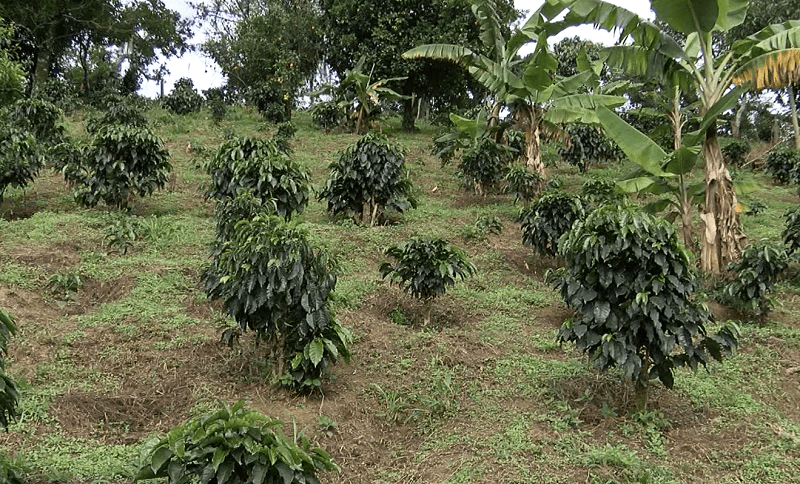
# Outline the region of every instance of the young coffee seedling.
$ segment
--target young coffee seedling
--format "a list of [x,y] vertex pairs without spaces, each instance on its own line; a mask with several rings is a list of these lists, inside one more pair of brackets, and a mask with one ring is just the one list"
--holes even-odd
[[477,272],[476,267],[468,261],[464,252],[458,248],[448,246],[447,240],[434,238],[413,238],[386,249],[385,254],[393,258],[394,263],[386,262],[382,263],[379,270],[383,278],[388,278],[390,283],[399,285],[414,297],[423,301],[425,305],[424,325],[430,325],[434,297],[442,296],[449,286],[453,286],[457,278],[464,280]]

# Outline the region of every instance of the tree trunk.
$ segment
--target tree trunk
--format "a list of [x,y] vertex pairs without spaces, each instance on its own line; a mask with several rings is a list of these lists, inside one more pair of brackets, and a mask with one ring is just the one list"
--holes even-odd
[[798,124],[798,114],[796,106],[795,97],[795,93],[792,85],[790,83],[788,89],[791,112],[791,116],[794,138],[794,145],[795,149],[800,149],[800,127]]
[[369,114],[364,106],[359,106],[356,124],[356,132],[360,135],[364,135],[368,132],[369,128]]
[[702,150],[705,161],[705,206],[701,217],[703,224],[701,259],[701,268],[704,272],[716,275],[729,263],[738,259],[746,243],[746,237],[743,233],[740,219],[736,209],[738,203],[731,177],[725,165],[717,140],[716,126],[708,128]]
[[686,249],[693,252],[692,224],[693,220],[692,213],[692,206],[691,201],[684,198],[681,202],[682,206],[681,216],[682,226],[682,232],[684,243]]
[[403,110],[402,129],[405,131],[415,131],[415,120],[414,103],[412,98],[408,99],[404,100],[403,106]]
[[430,326],[431,320],[433,303],[434,299],[430,298],[425,301],[425,306],[424,310],[425,312],[424,319],[424,323],[425,327]]
[[647,392],[649,380],[649,371],[650,361],[646,354],[642,354],[640,350],[642,361],[640,376],[638,380],[634,382],[635,386],[636,406],[636,412],[643,412],[646,410],[647,402]]
[[544,164],[541,158],[540,143],[540,131],[538,121],[534,110],[527,114],[528,122],[526,132],[526,164],[529,169],[540,175],[542,180],[547,180],[548,178]]

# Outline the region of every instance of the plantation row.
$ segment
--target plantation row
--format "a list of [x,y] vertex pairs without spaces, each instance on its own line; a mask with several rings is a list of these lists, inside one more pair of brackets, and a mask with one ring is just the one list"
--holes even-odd
[[[693,295],[697,285],[688,255],[671,226],[633,208],[615,185],[590,178],[580,196],[561,192],[554,180],[546,184],[526,167],[513,164],[515,148],[483,141],[462,155],[460,167],[465,187],[486,195],[498,185],[468,174],[471,166],[489,167],[492,172],[505,173],[506,189],[525,205],[519,216],[523,241],[543,257],[559,256],[566,265],[552,276],[566,304],[576,312],[558,331],[558,341],[571,341],[602,370],[616,367],[636,385],[640,409],[645,407],[647,386],[657,378],[671,388],[674,368],[685,366],[695,369],[729,353],[736,345],[736,325],[724,325],[717,334],[708,334],[709,311]],[[211,179],[206,196],[215,200],[216,240],[204,279],[208,297],[221,299],[241,330],[253,330],[271,357],[274,382],[304,393],[323,384],[332,363],[349,358],[352,335],[329,313],[329,297],[336,285],[336,261],[309,241],[307,231],[290,220],[307,206],[312,191],[309,171],[292,159],[289,139],[295,134],[290,122],[276,126],[274,139],[232,138],[222,143],[205,167]],[[56,122],[41,131],[59,142],[48,147],[45,134],[27,136],[38,163],[19,171],[30,182],[45,159],[65,175],[79,204],[93,206],[101,202],[119,207],[130,207],[136,196],[146,196],[165,186],[169,178],[168,156],[138,110],[122,103],[87,122],[86,130],[93,138],[89,146],[78,148],[64,137]],[[255,444],[238,443],[218,454],[226,456],[213,467],[221,479],[229,473],[287,475],[287,467],[310,479],[316,470],[335,468],[326,453],[303,442],[298,448],[270,430],[276,423],[239,406],[187,423],[150,449],[149,466],[140,476],[165,476],[170,472],[202,475],[210,464],[188,464],[181,442],[191,438],[199,463],[220,432],[233,430],[247,440],[254,430],[276,437],[262,448],[282,456],[279,460],[244,456],[244,449]],[[381,136],[368,133],[330,165],[328,179],[319,196],[332,216],[344,216],[368,226],[387,221],[387,215],[416,208],[411,181],[407,178],[402,149]],[[385,249],[393,261],[382,264],[380,273],[426,303],[427,325],[433,300],[456,281],[476,273],[464,253],[440,239],[413,239]],[[723,291],[753,317],[764,317],[770,308],[768,294],[789,263],[786,250],[752,245],[733,270],[740,274]],[[26,120],[58,119],[58,110],[39,101],[21,101],[10,112],[27,112]],[[797,213],[792,213],[785,234],[791,252],[798,247]],[[13,382],[7,379],[5,423],[12,417],[16,398]],[[109,240],[123,251],[129,239],[123,230]],[[6,339],[14,329],[13,319],[3,313]],[[229,329],[223,338],[232,342],[237,332]],[[208,432],[200,441],[198,426]]]

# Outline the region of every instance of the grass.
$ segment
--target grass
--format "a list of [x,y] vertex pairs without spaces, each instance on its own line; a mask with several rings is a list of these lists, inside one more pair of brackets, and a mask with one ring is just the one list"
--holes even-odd
[[[205,163],[230,130],[243,135],[268,136],[261,118],[237,107],[220,126],[213,126],[206,112],[180,117],[156,108],[146,114],[169,149],[177,176],[175,187],[135,203],[132,214],[138,235],[125,255],[106,245],[107,209],[84,210],[73,204],[60,177],[44,172],[27,191],[9,190],[0,211],[0,305],[16,314],[20,330],[10,341],[9,373],[21,382],[20,419],[0,439],[8,453],[29,466],[33,483],[130,482],[143,441],[186,419],[215,409],[217,399],[231,403],[245,397],[253,408],[284,420],[286,434],[303,433],[332,453],[344,472],[323,477],[325,482],[693,483],[794,482],[800,465],[800,416],[797,411],[796,374],[786,374],[800,354],[798,280],[779,283],[776,309],[763,326],[743,326],[738,355],[695,375],[679,369],[673,392],[655,383],[652,405],[645,414],[630,413],[630,389],[613,373],[599,376],[571,346],[559,347],[554,334],[567,313],[543,274],[559,262],[540,259],[521,244],[512,198],[501,194],[482,198],[462,192],[454,164],[441,168],[427,148],[437,129],[423,124],[417,134],[400,133],[397,120],[390,119],[383,132],[407,148],[407,164],[420,206],[400,216],[394,225],[363,227],[327,216],[324,203],[314,199],[300,217],[313,243],[337,257],[341,269],[332,301],[336,316],[355,333],[352,363],[335,365],[332,382],[310,395],[291,395],[268,384],[268,353],[245,332],[231,349],[218,344],[221,325],[233,326],[218,303],[206,301],[201,276],[214,235],[212,204],[204,199]],[[378,268],[385,248],[414,235],[439,236],[464,249],[480,270],[476,277],[456,284],[434,303],[434,325],[422,327],[419,303],[379,279]],[[735,179],[755,183],[756,189],[740,197],[745,205],[761,200],[768,209],[742,219],[750,240],[780,238],[784,212],[798,205],[795,187],[774,187],[768,176],[739,169]],[[325,134],[312,128],[307,111],[295,114],[294,158],[310,169],[315,187],[323,186],[329,162],[359,137],[348,133]],[[105,418],[85,412],[85,425],[77,429],[61,416],[69,396],[77,393],[100,402],[118,399],[132,403],[119,409],[112,434]],[[78,274],[84,283],[75,300],[59,305],[46,286],[51,274]],[[486,213],[500,218],[503,233],[471,237],[477,218]],[[587,176],[560,164],[548,170],[577,193]],[[590,175],[613,180],[632,169],[623,163],[591,167]],[[83,135],[78,117],[68,119],[69,132]]]

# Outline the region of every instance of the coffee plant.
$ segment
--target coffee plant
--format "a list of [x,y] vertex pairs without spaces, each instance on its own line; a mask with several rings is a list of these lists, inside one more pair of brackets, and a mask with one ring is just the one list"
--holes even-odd
[[52,275],[48,279],[48,286],[52,294],[59,299],[64,300],[72,301],[76,299],[78,290],[83,287],[83,283],[78,273],[74,271],[63,271]]
[[344,112],[335,101],[331,101],[315,104],[311,111],[312,122],[320,128],[324,129],[326,133],[330,133],[331,130],[340,126],[344,120]]
[[501,179],[506,167],[513,157],[513,152],[506,146],[496,142],[489,137],[480,137],[473,142],[469,148],[462,155],[459,167],[464,188],[475,192],[479,195],[484,196],[494,189]]
[[34,98],[25,98],[17,101],[6,109],[3,117],[5,122],[31,134],[41,147],[51,147],[65,140],[64,127],[59,123],[62,113],[60,109],[50,102]]
[[8,355],[7,344],[11,336],[16,334],[16,327],[15,320],[11,315],[0,307],[0,428],[7,429],[10,422],[14,420],[17,415],[18,395],[16,383],[6,374],[5,369],[6,359]]
[[164,99],[164,103],[169,110],[178,115],[183,115],[198,111],[202,106],[204,101],[202,96],[195,90],[192,79],[187,78],[182,78],[175,82],[173,89]]
[[4,193],[9,186],[17,188],[24,188],[33,181],[43,163],[42,156],[32,135],[15,127],[6,125],[0,125],[0,202],[2,202]]
[[800,151],[787,146],[784,146],[773,149],[767,156],[766,163],[766,169],[776,183],[780,185],[785,185],[791,182],[797,182],[799,178],[798,171],[800,168]]
[[784,216],[785,220],[785,227],[782,235],[784,242],[788,247],[789,254],[793,254],[800,249],[800,207],[794,211],[787,212]]
[[144,197],[150,195],[157,189],[162,188],[166,185],[171,167],[168,161],[169,153],[162,147],[164,143],[147,129],[120,125],[107,125],[100,129],[82,159],[77,160],[78,166],[65,166],[62,170],[65,178],[76,186],[73,194],[79,203],[87,207],[94,207],[100,202],[120,208],[127,208],[134,196]]
[[558,242],[562,235],[569,231],[576,221],[582,220],[585,216],[585,212],[582,201],[579,197],[560,192],[550,192],[543,195],[528,208],[521,211],[518,220],[521,224],[522,240],[524,245],[532,246],[541,257],[558,255]]
[[219,125],[224,119],[227,113],[228,106],[225,100],[225,94],[221,88],[210,88],[204,92],[207,104],[214,124]]
[[86,124],[86,131],[92,135],[96,134],[103,126],[110,125],[123,125],[138,128],[145,128],[149,125],[147,119],[140,110],[127,103],[119,103],[108,107],[100,116],[90,118]]
[[590,125],[578,124],[572,124],[567,129],[570,141],[567,147],[559,148],[558,153],[565,162],[579,168],[582,172],[586,172],[590,164],[595,161],[617,161],[625,157],[619,147],[598,128]]
[[265,83],[259,86],[253,87],[248,91],[246,98],[249,104],[255,107],[262,116],[268,122],[277,124],[283,122],[290,121],[290,108],[292,107],[293,101],[290,94],[286,92],[274,83]]
[[329,165],[329,175],[325,186],[319,194],[319,200],[327,200],[327,211],[334,215],[344,214],[365,224],[374,225],[384,211],[401,212],[416,207],[416,200],[411,196],[412,184],[405,172],[405,158],[400,147],[389,142],[384,135],[369,133],[341,153],[338,161]]
[[430,324],[434,298],[444,295],[448,287],[453,286],[457,278],[463,280],[475,274],[477,269],[467,258],[465,253],[457,247],[450,247],[445,239],[438,238],[413,238],[387,248],[384,253],[394,261],[382,263],[379,269],[382,278],[387,278],[391,284],[397,284],[406,292],[423,301],[425,308],[424,325]]
[[292,151],[290,140],[295,137],[296,132],[296,128],[291,121],[286,121],[278,124],[272,138],[280,150],[290,155]]
[[758,215],[770,207],[766,203],[760,200],[754,200],[747,206],[747,210],[744,215],[753,216]]
[[544,181],[539,174],[533,171],[523,164],[514,164],[509,167],[504,177],[506,182],[505,192],[513,195],[515,204],[520,200],[524,206],[528,206],[540,193],[544,185]]
[[207,170],[211,177],[211,185],[205,196],[217,199],[234,198],[240,193],[251,189],[255,196],[263,200],[275,200],[278,214],[288,220],[296,213],[302,213],[309,201],[310,185],[310,175],[308,170],[294,161],[271,140],[245,137],[246,138],[234,138],[223,143],[209,162]]
[[724,291],[726,302],[730,302],[740,313],[756,320],[763,321],[774,305],[774,301],[769,296],[777,282],[779,276],[788,269],[788,254],[784,248],[761,243],[748,245],[743,252],[739,261],[729,264],[727,270],[735,274],[735,278],[725,286]]
[[574,342],[580,351],[589,355],[590,361],[603,372],[616,366],[624,377],[635,382],[638,411],[646,409],[648,387],[652,380],[660,379],[667,388],[673,388],[675,368],[686,366],[695,371],[699,365],[706,366],[710,359],[720,360],[735,348],[737,341],[736,327],[728,324],[716,334],[708,335],[705,325],[712,317],[707,308],[695,299],[694,292],[697,285],[687,253],[680,243],[673,227],[633,207],[607,205],[596,210],[583,221],[578,221],[570,232],[560,241],[559,254],[566,259],[566,267],[560,270],[556,286],[566,304],[575,310],[575,314],[562,325],[557,334],[558,342]]
[[585,181],[581,187],[581,197],[595,208],[604,204],[621,202],[625,198],[624,194],[615,182],[610,180],[606,180],[590,177]]
[[161,478],[166,478],[168,484],[185,484],[197,482],[220,484],[319,484],[317,473],[323,471],[339,471],[338,467],[327,452],[317,447],[313,447],[305,437],[290,439],[281,432],[281,422],[254,411],[244,410],[245,402],[239,401],[231,407],[223,404],[223,409],[191,419],[170,430],[166,438],[149,440],[142,448],[137,480]]
[[33,89],[32,97],[54,104],[60,109],[66,112],[69,112],[81,106],[78,94],[72,82],[63,79],[50,77],[43,81],[38,81]]
[[461,235],[467,240],[474,239],[472,240],[482,241],[486,240],[487,236],[490,234],[500,235],[502,232],[502,222],[499,217],[492,215],[485,214],[479,216],[476,220],[474,224],[465,226],[461,231]]
[[280,217],[266,213],[260,213],[253,218],[238,221],[227,239],[223,241],[215,265],[206,274],[205,286],[209,297],[222,299],[229,315],[233,316],[242,331],[251,330],[256,332],[256,341],[267,345],[274,363],[273,375],[281,385],[300,390],[309,390],[319,387],[326,376],[330,365],[341,358],[349,359],[348,345],[352,340],[350,333],[336,322],[328,307],[328,298],[336,283],[337,264],[324,250],[315,250],[308,241],[308,233]]
[[526,152],[525,132],[511,129],[506,129],[504,133],[506,144],[516,154],[517,158]]
[[723,155],[726,163],[731,166],[741,166],[744,162],[750,150],[750,145],[746,140],[739,138],[729,138],[727,143],[721,149]]

